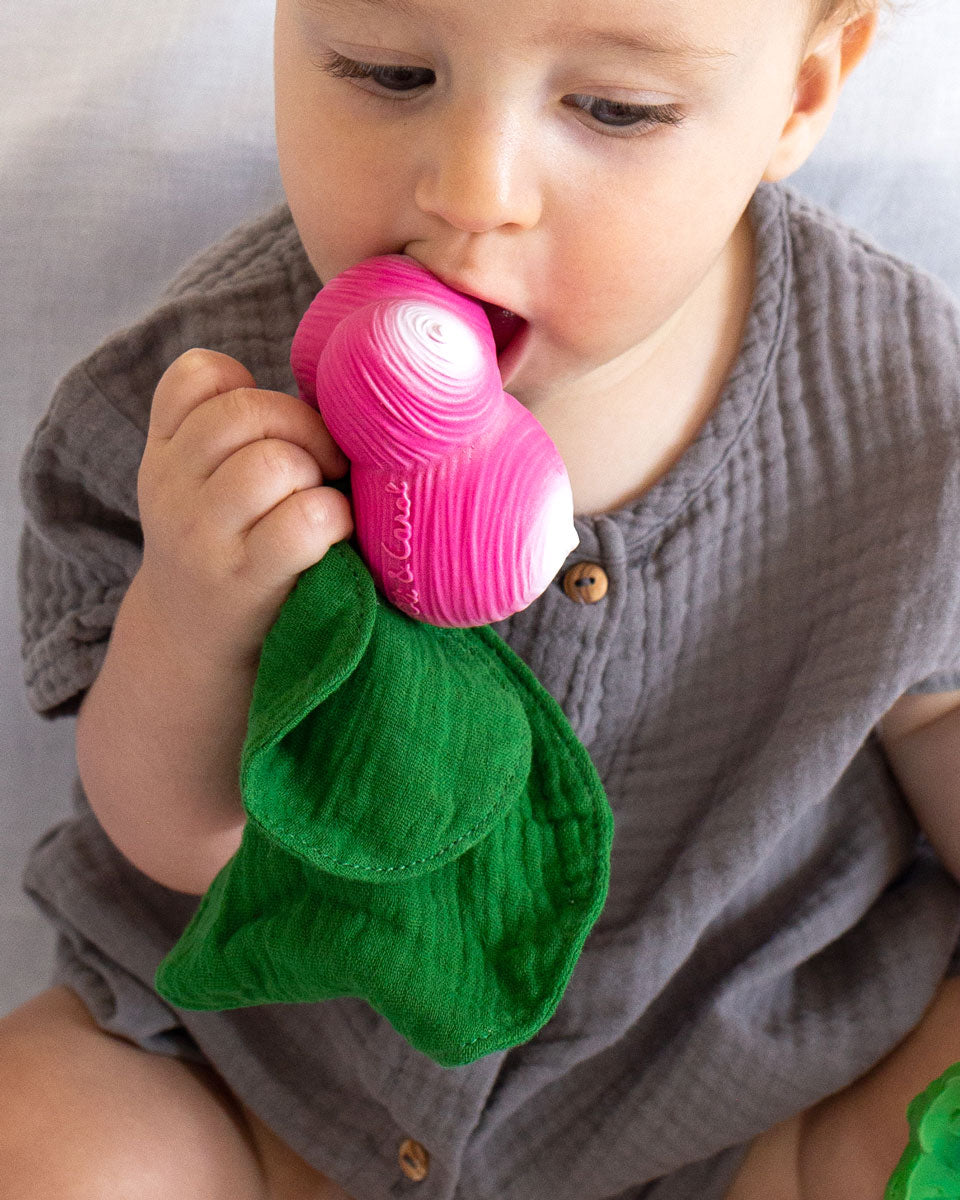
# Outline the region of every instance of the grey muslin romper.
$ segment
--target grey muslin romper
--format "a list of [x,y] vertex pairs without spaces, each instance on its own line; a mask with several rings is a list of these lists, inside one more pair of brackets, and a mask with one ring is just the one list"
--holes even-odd
[[[234,1090],[308,1160],[361,1200],[408,1196],[428,1200],[720,1200],[750,1138],[862,1074],[914,1026],[953,962],[960,929],[960,890],[919,834],[873,732],[879,718],[903,692],[960,688],[960,309],[943,283],[889,254],[782,185],[761,184],[750,206],[757,239],[756,289],[739,357],[716,408],[687,452],[642,498],[616,511],[575,521],[582,541],[542,598],[496,628],[559,701],[598,768],[616,817],[610,894],[556,1014],[529,1044],[446,1070],[412,1048],[360,999],[204,1013],[173,1011],[152,992],[152,975],[198,902],[146,879],[105,838],[77,786],[74,818],[47,833],[30,853],[23,884],[60,932],[55,980],[77,989],[102,1025],[160,1053],[209,1059]],[[188,266],[145,320],[115,335],[64,378],[24,457],[21,489],[28,512],[20,568],[26,688],[33,707],[46,715],[73,712],[100,665],[118,605],[141,557],[135,486],[153,388],[167,364],[195,344],[241,359],[261,387],[296,392],[286,359],[295,325],[319,286],[284,206],[235,231]],[[585,561],[605,572],[609,590],[595,603],[575,603],[562,586],[566,570]],[[404,1139],[417,1140],[431,1155],[428,1177],[413,1183],[397,1162]]]

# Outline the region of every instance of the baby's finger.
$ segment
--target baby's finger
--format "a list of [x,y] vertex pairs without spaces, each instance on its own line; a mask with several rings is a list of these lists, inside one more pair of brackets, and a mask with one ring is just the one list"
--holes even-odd
[[245,540],[247,565],[252,575],[259,580],[273,580],[279,585],[287,583],[293,574],[298,574],[321,560],[334,543],[350,538],[355,528],[350,503],[346,496],[331,487],[320,487],[298,492],[285,499],[254,525]]
[[264,515],[294,493],[318,487],[323,483],[322,471],[314,456],[296,444],[278,439],[261,439],[240,448],[218,467],[197,493],[204,515],[221,536],[238,536],[246,534]]
[[256,388],[254,377],[241,363],[226,354],[201,348],[192,348],[182,354],[170,364],[159,380],[154,393],[148,428],[148,438],[171,439],[189,414],[212,397],[241,388]]
[[211,398],[188,414],[177,432],[175,443],[177,461],[184,476],[200,484],[209,477],[231,456],[248,444],[267,439],[279,439],[300,446],[318,462],[326,478],[340,478],[346,473],[349,463],[332,438],[319,412],[298,398],[284,393],[261,389],[241,388]]

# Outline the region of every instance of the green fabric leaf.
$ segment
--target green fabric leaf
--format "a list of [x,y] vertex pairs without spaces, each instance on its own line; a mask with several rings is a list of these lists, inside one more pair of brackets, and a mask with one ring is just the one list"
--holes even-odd
[[596,770],[556,701],[490,627],[443,629],[414,621],[382,599],[356,550],[342,541],[300,578],[264,643],[241,761],[241,790],[248,817],[240,849],[212,883],[183,935],[157,970],[156,989],[171,1003],[184,1009],[226,1009],[257,1004],[311,1002],[342,996],[363,997],[415,1046],[445,1066],[459,1065],[531,1038],[555,1011],[589,932],[606,900],[613,818]]

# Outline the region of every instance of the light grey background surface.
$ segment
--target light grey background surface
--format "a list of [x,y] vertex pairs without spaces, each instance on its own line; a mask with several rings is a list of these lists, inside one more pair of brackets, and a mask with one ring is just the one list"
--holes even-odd
[[[73,762],[73,720],[46,722],[29,711],[22,693],[15,569],[21,512],[17,489],[18,459],[60,376],[107,335],[148,311],[160,286],[193,254],[238,222],[281,199],[272,133],[271,58],[272,4],[265,0],[167,0],[163,6],[130,4],[125,0],[39,0],[0,8],[0,399],[3,415],[0,517],[0,1004],[2,1014],[45,987],[55,938],[19,888],[20,871],[29,845],[68,812]],[[914,0],[896,17],[883,23],[881,37],[849,83],[827,136],[792,183],[895,251],[943,277],[960,295],[960,6],[953,0]]]

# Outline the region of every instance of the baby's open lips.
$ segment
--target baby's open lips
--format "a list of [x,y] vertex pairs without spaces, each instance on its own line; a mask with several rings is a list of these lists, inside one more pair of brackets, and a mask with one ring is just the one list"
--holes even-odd
[[504,308],[496,306],[481,300],[482,306],[488,317],[495,342],[498,359],[514,338],[526,325],[526,320]]

